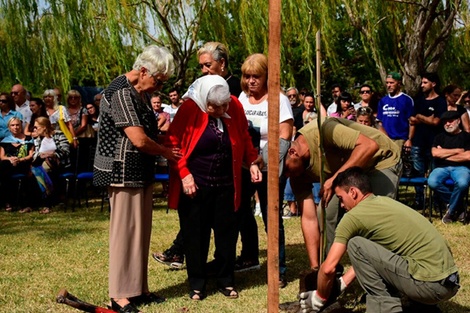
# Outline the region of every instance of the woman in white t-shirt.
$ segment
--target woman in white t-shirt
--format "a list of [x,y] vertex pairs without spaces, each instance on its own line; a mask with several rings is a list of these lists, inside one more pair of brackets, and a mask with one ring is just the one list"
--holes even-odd
[[[266,56],[262,54],[253,54],[248,56],[242,66],[242,74],[241,85],[243,92],[238,97],[243,106],[248,120],[254,146],[260,148],[260,154],[262,149],[267,149],[268,131],[268,96],[267,79],[268,61]],[[256,190],[258,193],[263,220],[267,226],[267,172],[264,168],[262,183],[258,184],[251,183],[249,171],[244,169],[242,173],[242,201],[239,209],[240,219],[240,231],[242,242],[242,251],[236,262],[236,271],[259,269],[257,224],[251,209],[251,199]],[[282,139],[290,141],[292,137],[293,127],[293,115],[291,106],[287,97],[280,93],[279,135]],[[286,268],[285,259],[285,245],[284,230],[281,211],[279,217],[280,228],[279,232],[280,286],[284,288],[287,283],[285,277]],[[282,207],[282,197],[286,179],[280,178],[280,207]]]

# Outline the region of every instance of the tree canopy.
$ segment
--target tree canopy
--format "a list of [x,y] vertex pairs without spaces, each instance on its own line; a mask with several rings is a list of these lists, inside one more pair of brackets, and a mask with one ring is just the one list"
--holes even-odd
[[[261,52],[268,54],[268,2],[263,0],[242,0],[238,1],[216,0],[209,1],[179,0],[108,0],[104,1],[46,0],[38,2],[26,0],[0,0],[0,66],[0,88],[7,90],[18,81],[34,92],[40,92],[56,85],[67,90],[72,85],[106,86],[114,77],[130,69],[132,62],[143,46],[153,43],[166,46],[173,52],[177,66],[176,75],[172,78],[171,85],[186,87],[199,73],[196,67],[195,53],[202,42],[219,41],[227,45],[230,51],[230,69],[237,74],[243,61],[250,53]],[[313,88],[315,84],[315,34],[319,29],[322,34],[322,89],[327,92],[330,85],[335,82],[349,89],[368,81],[377,90],[382,90],[386,74],[390,70],[399,71],[403,74],[406,91],[413,95],[419,91],[420,74],[425,71],[439,71],[442,81],[467,86],[470,60],[465,51],[469,45],[468,10],[467,2],[460,0],[417,0],[413,1],[391,0],[373,0],[362,2],[351,0],[326,0],[314,2],[306,0],[282,0],[281,85]]]

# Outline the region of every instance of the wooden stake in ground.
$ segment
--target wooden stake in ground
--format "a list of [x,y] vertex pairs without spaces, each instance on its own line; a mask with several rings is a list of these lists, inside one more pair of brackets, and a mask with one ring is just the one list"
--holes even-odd
[[281,13],[281,0],[269,0],[269,29],[268,68],[268,152],[268,231],[268,252],[267,256],[268,274],[268,313],[278,312],[279,300],[279,198],[279,105],[280,83],[280,52],[281,24],[280,11]]

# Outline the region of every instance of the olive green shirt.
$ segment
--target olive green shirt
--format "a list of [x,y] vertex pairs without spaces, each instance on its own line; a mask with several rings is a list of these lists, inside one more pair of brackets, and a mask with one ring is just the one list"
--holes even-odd
[[[364,135],[378,143],[379,149],[369,161],[364,168],[365,171],[378,170],[386,169],[395,166],[400,160],[400,151],[397,145],[388,138],[385,134],[374,128],[357,123],[346,119],[329,117],[325,119],[321,124],[322,133],[323,147],[325,155],[324,160],[324,172],[327,178],[332,176],[349,158],[355,146],[360,134]],[[291,185],[297,200],[305,199],[311,192],[311,183],[320,181],[321,166],[320,165],[320,146],[318,126],[317,120],[313,120],[299,130],[300,134],[306,139],[310,153],[310,162],[304,173],[298,177],[291,177]]]
[[371,195],[362,201],[345,215],[338,225],[334,241],[346,245],[350,239],[356,236],[365,238],[404,258],[408,263],[408,270],[412,278],[423,281],[439,281],[458,271],[447,242],[437,230],[427,219],[417,212],[399,202],[387,197]]

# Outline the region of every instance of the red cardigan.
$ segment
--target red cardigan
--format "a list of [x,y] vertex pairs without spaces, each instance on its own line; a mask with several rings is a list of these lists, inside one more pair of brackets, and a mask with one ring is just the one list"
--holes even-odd
[[[192,99],[187,99],[180,107],[171,124],[167,133],[165,143],[169,147],[179,147],[182,155],[181,159],[170,167],[170,175],[168,204],[170,208],[177,209],[182,186],[181,180],[191,173],[187,167],[187,160],[191,155],[198,141],[205,130],[209,122],[208,114],[203,112]],[[231,118],[223,118],[223,121],[228,131],[232,149],[233,174],[234,184],[234,198],[235,210],[237,210],[240,204],[241,190],[241,170],[243,162],[247,165],[256,160],[258,156],[257,150],[252,145],[251,137],[248,132],[248,124],[243,107],[236,97],[232,96],[227,113]]]

